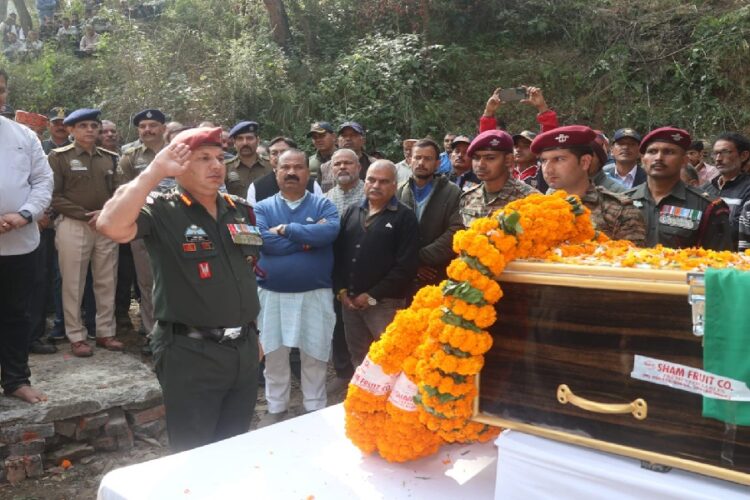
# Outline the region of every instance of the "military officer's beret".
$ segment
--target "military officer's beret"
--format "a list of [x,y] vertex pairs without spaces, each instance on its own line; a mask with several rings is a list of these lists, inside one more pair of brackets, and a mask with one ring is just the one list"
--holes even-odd
[[454,138],[451,142],[451,148],[453,148],[458,144],[463,143],[471,145],[471,140],[468,136],[459,135]]
[[488,130],[478,135],[471,143],[467,151],[469,157],[473,156],[474,152],[482,150],[490,150],[506,152],[513,152],[513,139],[507,132],[500,130]]
[[616,130],[613,136],[613,142],[617,143],[616,142],[624,138],[632,138],[637,142],[641,142],[641,136],[638,132],[631,128],[622,128],[617,130]]
[[47,115],[50,121],[60,120],[64,120],[66,117],[66,111],[64,107],[54,107],[50,109]]
[[63,124],[67,126],[70,125],[74,125],[79,122],[84,121],[93,121],[102,122],[100,117],[101,111],[97,109],[81,108],[83,109],[78,109],[72,112],[64,119]]
[[579,125],[572,125],[568,126],[560,127],[538,134],[531,144],[531,149],[533,153],[537,155],[546,150],[557,149],[564,149],[577,146],[590,146],[596,137],[595,133],[590,127]]
[[605,146],[608,142],[603,132],[599,130],[594,130],[596,136],[594,140],[592,141],[591,146],[595,155],[597,156],[602,166],[608,162],[608,156],[605,149]]
[[518,134],[516,134],[512,136],[513,141],[514,145],[519,139],[525,139],[531,142],[536,138],[537,134],[531,131],[527,130],[524,130]]
[[134,126],[138,126],[142,120],[153,120],[163,124],[166,122],[166,117],[163,112],[157,109],[146,109],[141,111],[133,116],[132,122]]
[[671,143],[681,147],[682,149],[687,150],[692,142],[690,134],[685,130],[673,127],[662,127],[654,130],[647,134],[640,143],[640,152],[643,154],[650,143],[657,141]]
[[238,123],[230,130],[229,135],[232,138],[240,134],[248,133],[252,133],[257,134],[260,127],[258,123],[254,121],[242,121]]
[[201,127],[199,128],[193,128],[182,131],[173,138],[172,143],[182,143],[187,145],[191,151],[203,146],[222,146],[222,127]]
[[332,126],[329,122],[321,121],[323,122],[316,122],[311,125],[310,131],[306,135],[310,138],[314,133],[318,133],[322,134],[327,133],[334,133],[334,130]]
[[350,128],[360,135],[365,135],[365,130],[363,126],[358,123],[353,121],[348,121],[341,124],[338,129],[338,134],[341,134],[344,129]]

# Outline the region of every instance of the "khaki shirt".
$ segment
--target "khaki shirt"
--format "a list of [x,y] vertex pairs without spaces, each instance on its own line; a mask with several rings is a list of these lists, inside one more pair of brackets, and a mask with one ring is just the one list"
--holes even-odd
[[263,159],[258,158],[252,166],[248,166],[241,162],[239,155],[226,163],[226,170],[225,185],[229,193],[244,198],[247,196],[249,186],[255,180],[273,171],[271,164]]
[[93,154],[88,153],[76,143],[67,146],[52,150],[48,156],[48,160],[54,175],[54,187],[51,207],[59,213],[68,217],[79,220],[89,220],[85,213],[101,209],[106,201],[111,197],[118,184],[115,175],[118,158],[116,154],[100,147],[96,147]]
[[518,199],[521,199],[531,194],[540,192],[522,181],[509,177],[500,192],[489,195],[485,190],[485,185],[482,183],[463,192],[460,199],[459,210],[463,220],[464,226],[468,227],[476,219],[489,216],[493,212]]
[[118,173],[121,178],[121,183],[129,182],[137,177],[154,159],[157,153],[143,144],[130,149],[123,154],[118,166]]
[[712,201],[707,195],[688,185],[679,180],[670,193],[657,204],[646,183],[628,191],[624,194],[633,200],[633,205],[640,209],[646,224],[646,237],[645,246],[652,247],[658,244],[671,248],[701,247],[716,250],[730,250],[735,249],[729,224],[729,210],[721,200]]
[[596,230],[601,231],[613,240],[630,240],[637,246],[643,246],[646,238],[646,226],[640,211],[628,197],[618,195],[598,186],[590,185],[581,201],[591,212],[592,223]]
[[191,195],[178,186],[165,194],[152,194],[137,219],[137,238],[143,238],[150,257],[154,274],[154,315],[156,320],[198,327],[216,328],[243,326],[255,320],[260,310],[253,264],[259,253],[259,246],[233,243],[228,225],[239,224],[255,225],[255,218],[251,207],[240,198],[232,195],[217,195],[217,219],[213,218],[202,205],[193,199]]

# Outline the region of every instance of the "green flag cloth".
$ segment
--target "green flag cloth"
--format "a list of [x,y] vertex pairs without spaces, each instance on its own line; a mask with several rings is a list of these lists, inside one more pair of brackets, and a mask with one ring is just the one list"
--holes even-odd
[[[703,360],[705,371],[741,381],[750,386],[750,272],[744,272],[731,269],[708,269],[705,273],[705,311]],[[703,416],[738,425],[750,425],[750,402],[737,402],[707,398],[703,398]]]

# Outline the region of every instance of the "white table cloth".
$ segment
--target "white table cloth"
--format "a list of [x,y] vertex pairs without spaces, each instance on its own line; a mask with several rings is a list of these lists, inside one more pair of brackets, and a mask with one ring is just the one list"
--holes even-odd
[[146,499],[168,500],[229,499],[389,499],[412,498],[480,500],[493,498],[497,453],[493,443],[445,446],[435,455],[417,461],[394,465],[376,456],[364,456],[344,435],[344,407],[337,405],[322,410],[204,447],[111,471],[102,479],[98,496],[99,500]]
[[659,473],[641,468],[639,460],[546,439],[513,431],[504,431],[496,441],[498,448],[498,472],[495,498],[506,500],[564,499],[587,500],[629,500],[633,499],[676,500],[703,500],[710,499],[729,500],[750,498],[750,487],[724,481],[680,470],[674,469],[667,473]]

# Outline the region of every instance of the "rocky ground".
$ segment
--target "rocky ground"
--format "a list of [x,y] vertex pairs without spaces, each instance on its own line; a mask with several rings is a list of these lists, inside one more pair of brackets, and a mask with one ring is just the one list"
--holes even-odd
[[[60,468],[47,469],[42,477],[26,480],[14,486],[7,483],[0,484],[0,498],[6,500],[44,500],[95,499],[101,478],[108,472],[117,468],[158,458],[169,453],[164,439],[160,442],[153,439],[136,437],[135,445],[131,450],[112,452],[101,452],[83,459],[65,471]],[[138,326],[137,307],[135,302],[130,312],[134,325],[128,326],[118,325],[118,338],[126,343],[126,351],[140,357],[145,364],[150,365],[150,358],[141,355],[140,350],[145,341],[136,331]],[[293,376],[291,402],[289,412],[289,418],[299,415],[303,412],[299,381]],[[267,408],[263,388],[259,387],[258,397],[251,425],[251,431],[257,427],[260,417],[265,414]],[[337,404],[343,401],[346,392],[343,391],[337,394],[329,395],[329,405]],[[63,356],[69,353],[68,342],[57,344],[62,353],[57,356]],[[329,380],[334,378],[333,370],[329,369]],[[31,365],[33,370],[34,359],[40,356],[32,355]],[[149,377],[142,370],[140,377]]]

